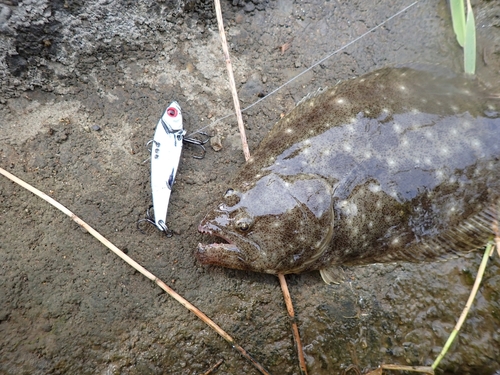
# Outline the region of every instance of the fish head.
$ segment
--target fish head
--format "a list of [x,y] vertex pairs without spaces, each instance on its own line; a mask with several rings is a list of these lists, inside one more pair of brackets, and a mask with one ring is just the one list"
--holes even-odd
[[218,237],[224,241],[207,245],[199,244],[197,254],[198,260],[205,264],[210,264],[230,268],[275,274],[280,273],[296,273],[304,271],[322,255],[329,243],[333,232],[333,220],[331,190],[327,182],[319,178],[308,176],[295,176],[291,177],[269,174],[260,178],[247,189],[228,189],[222,202],[207,214],[200,224],[198,229],[202,233]]

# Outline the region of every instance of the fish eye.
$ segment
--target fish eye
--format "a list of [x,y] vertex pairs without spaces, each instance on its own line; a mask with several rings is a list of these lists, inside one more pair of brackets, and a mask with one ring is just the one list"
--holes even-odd
[[234,190],[231,188],[230,188],[225,192],[224,197],[227,198],[233,195],[234,194]]
[[250,228],[250,227],[249,223],[241,221],[240,222],[236,222],[236,225],[238,229],[245,232],[249,230]]
[[243,232],[247,232],[252,226],[253,222],[253,220],[251,217],[245,216],[243,217],[237,218],[235,222],[235,225],[237,229]]
[[240,222],[236,224],[239,230],[240,229],[242,231],[248,231],[246,230],[250,229],[250,225],[248,223],[244,222]]

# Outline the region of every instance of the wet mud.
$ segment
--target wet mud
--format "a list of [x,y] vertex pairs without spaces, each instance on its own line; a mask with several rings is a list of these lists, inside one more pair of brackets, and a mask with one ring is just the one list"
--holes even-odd
[[[199,151],[188,146],[183,151],[166,222],[176,233],[171,239],[154,230],[142,235],[135,227],[151,203],[147,143],[162,112],[173,99],[182,106],[185,127],[190,133],[233,111],[212,1],[128,1],[110,0],[22,1],[0,1],[0,166],[55,198],[206,313],[273,374],[300,374],[289,321],[276,277],[200,265],[193,256],[198,242],[209,242],[196,229],[211,204],[219,200],[236,169],[244,163],[235,119],[231,116],[204,130],[222,139],[222,149],[216,153],[210,146],[203,160],[192,158]],[[214,332],[148,280],[136,272],[59,211],[2,177],[0,181],[0,374],[201,374],[222,359],[216,374],[257,374],[256,370]],[[336,374],[354,364],[363,372],[385,363],[428,365],[436,358],[464,307],[482,256],[480,250],[467,257],[436,263],[372,265],[347,269],[348,283],[327,287],[317,272],[287,276],[310,374]],[[358,37],[411,3],[387,0],[377,2],[238,0],[222,2],[223,12],[236,82],[244,108],[319,60]],[[303,96],[321,87],[386,66],[420,64],[448,67],[457,72],[462,71],[461,52],[453,35],[446,2],[422,1],[308,72],[243,115],[251,151],[282,114],[288,113]],[[458,338],[440,366],[440,374],[500,374],[500,259],[491,260],[476,300]],[[500,88],[500,7],[492,1],[473,1],[479,38],[478,79]]]

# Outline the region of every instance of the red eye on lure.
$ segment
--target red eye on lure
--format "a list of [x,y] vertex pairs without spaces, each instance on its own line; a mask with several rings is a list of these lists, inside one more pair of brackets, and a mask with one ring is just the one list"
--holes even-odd
[[179,112],[178,111],[175,107],[169,107],[166,111],[167,115],[171,117],[176,117]]

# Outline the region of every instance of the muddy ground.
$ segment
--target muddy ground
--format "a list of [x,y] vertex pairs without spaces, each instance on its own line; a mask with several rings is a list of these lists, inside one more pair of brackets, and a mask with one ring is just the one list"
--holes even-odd
[[[223,137],[223,150],[216,152],[209,148],[204,160],[193,159],[196,149],[184,149],[169,209],[168,224],[177,234],[168,239],[156,230],[142,235],[135,226],[151,203],[147,143],[164,108],[175,99],[183,109],[185,127],[190,133],[233,111],[212,3],[192,0],[178,1],[75,0],[33,1],[4,0],[0,2],[0,165],[58,200],[210,316],[273,374],[299,374],[298,362],[280,289],[275,276],[201,266],[193,256],[198,242],[205,241],[196,229],[208,206],[218,201],[235,170],[245,163],[233,117],[206,129]],[[222,358],[217,374],[257,374],[251,365],[210,329],[161,290],[114,255],[70,219],[35,196],[1,176],[0,189],[0,374],[201,374]],[[350,282],[335,286],[325,286],[317,272],[288,277],[310,374],[336,374],[355,364],[362,372],[384,363],[430,365],[438,354],[465,304],[482,255],[478,252],[468,257],[437,263],[376,265],[349,269]],[[242,105],[246,106],[405,7],[410,1],[235,0],[222,3],[226,31]],[[244,114],[251,151],[274,123],[308,92],[384,66],[417,63],[445,65],[458,72],[462,69],[461,52],[452,33],[446,1],[422,1],[315,68]],[[460,374],[500,374],[500,259],[491,260],[478,296],[457,342],[442,362],[439,373]],[[500,5],[493,1],[473,1],[479,34],[478,77],[500,87]]]

